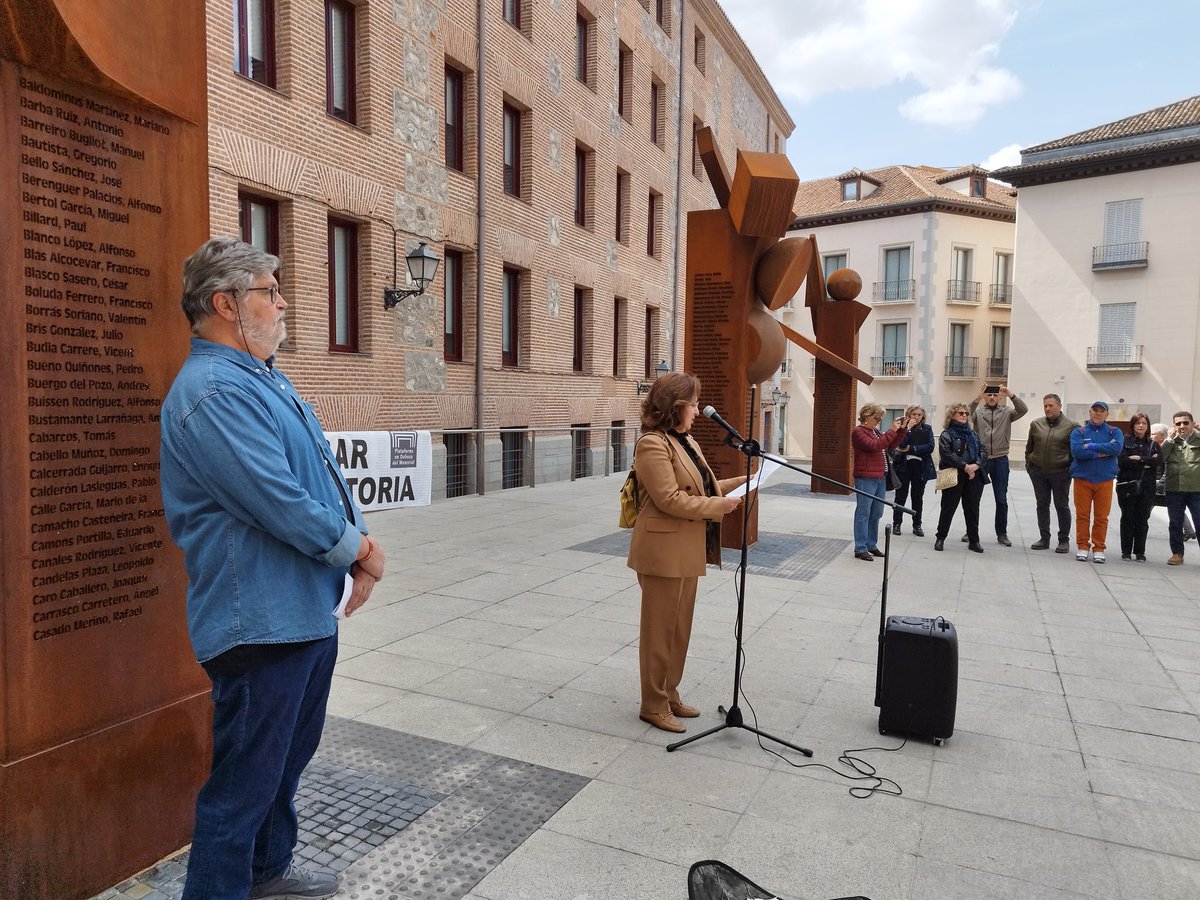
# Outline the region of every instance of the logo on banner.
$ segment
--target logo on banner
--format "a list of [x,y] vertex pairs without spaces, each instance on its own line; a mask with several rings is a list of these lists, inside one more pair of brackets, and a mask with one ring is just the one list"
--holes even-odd
[[418,436],[416,432],[410,431],[406,432],[390,432],[391,446],[391,468],[413,468],[417,466],[418,448]]

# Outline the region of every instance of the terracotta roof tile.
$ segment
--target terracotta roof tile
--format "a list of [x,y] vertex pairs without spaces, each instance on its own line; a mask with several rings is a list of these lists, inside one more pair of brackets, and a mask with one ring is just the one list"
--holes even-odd
[[902,165],[875,169],[863,173],[863,177],[878,183],[878,187],[857,200],[842,201],[841,182],[845,175],[805,182],[799,184],[794,208],[798,219],[803,220],[844,214],[848,217],[874,209],[924,201],[945,201],[990,212],[1015,210],[1015,200],[1011,189],[994,181],[988,182],[987,198],[972,198],[939,182],[955,179],[946,176],[965,177],[969,173],[987,173],[976,166],[961,167],[951,170],[927,166],[910,166]]
[[1200,125],[1200,96],[1193,97],[1047,142],[1024,149],[1022,154],[1031,154],[1116,139],[1131,137],[1190,126]]

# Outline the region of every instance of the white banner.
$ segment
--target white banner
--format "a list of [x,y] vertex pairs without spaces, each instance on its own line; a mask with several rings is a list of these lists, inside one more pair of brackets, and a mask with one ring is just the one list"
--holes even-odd
[[393,431],[389,432],[325,432],[326,438],[350,487],[352,497],[364,512],[400,507],[431,505],[432,486],[432,445],[430,431]]

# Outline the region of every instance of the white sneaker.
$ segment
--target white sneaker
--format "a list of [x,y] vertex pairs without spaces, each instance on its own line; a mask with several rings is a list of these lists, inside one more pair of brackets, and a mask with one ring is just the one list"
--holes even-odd
[[1093,553],[1092,561],[1097,564],[1103,564],[1105,561],[1105,555],[1102,551]]
[[1089,551],[1085,550],[1078,550],[1075,555],[1075,558],[1079,561],[1088,561],[1089,557]]

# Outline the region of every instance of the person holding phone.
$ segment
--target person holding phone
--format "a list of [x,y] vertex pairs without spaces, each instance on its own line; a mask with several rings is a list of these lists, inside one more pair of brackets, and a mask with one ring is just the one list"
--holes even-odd
[[[914,513],[912,525],[913,534],[918,537],[924,537],[922,526],[923,498],[926,482],[937,477],[932,458],[935,440],[931,426],[926,421],[926,410],[918,404],[906,409],[904,420],[908,430],[906,439],[896,450],[893,459],[893,465],[901,483],[896,491],[895,502],[902,506],[910,506]],[[895,509],[893,519],[892,534],[901,535],[902,514]]]
[[869,403],[860,408],[859,423],[852,431],[851,440],[854,453],[853,465],[854,487],[863,493],[856,494],[856,508],[854,516],[854,549],[856,558],[867,562],[884,555],[878,548],[878,526],[883,510],[882,500],[886,492],[887,454],[902,443],[907,431],[907,420],[903,417],[895,419],[885,434],[878,429],[886,410],[876,403]]
[[[985,384],[983,391],[970,405],[970,424],[982,443],[986,453],[985,474],[991,482],[995,506],[995,532],[997,541],[1001,546],[1011,547],[1011,541],[1007,535],[1008,513],[1007,491],[1010,471],[1009,454],[1012,422],[1026,416],[1028,406],[1004,384]],[[1012,408],[1007,405],[1007,400],[1012,400]],[[965,534],[962,539],[968,541]]]

